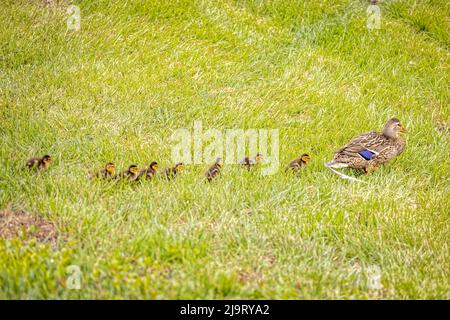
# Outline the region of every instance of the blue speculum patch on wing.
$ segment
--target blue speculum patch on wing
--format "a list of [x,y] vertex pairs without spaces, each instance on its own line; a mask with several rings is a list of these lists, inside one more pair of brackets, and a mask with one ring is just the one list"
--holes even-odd
[[366,160],[371,160],[375,155],[375,153],[371,151],[367,150],[362,150],[364,151],[360,151],[359,154]]

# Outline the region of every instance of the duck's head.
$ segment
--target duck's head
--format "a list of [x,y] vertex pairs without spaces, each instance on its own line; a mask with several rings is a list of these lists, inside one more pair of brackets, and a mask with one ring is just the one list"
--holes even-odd
[[256,162],[260,162],[264,160],[264,158],[262,154],[261,153],[257,153],[256,157],[255,158]]
[[392,139],[397,139],[402,133],[406,133],[406,129],[405,129],[397,118],[392,118],[386,123],[382,133],[385,136]]
[[132,164],[132,166],[131,164],[128,168],[128,172],[134,174],[136,174],[138,172],[138,168],[137,165]]
[[42,158],[43,163],[46,165],[47,165],[51,164],[52,160],[51,156],[49,155],[44,155]]
[[154,161],[150,163],[149,168],[155,171],[158,169],[158,163],[155,161]]
[[179,173],[180,173],[184,171],[184,164],[180,162],[180,163],[175,164],[175,168],[174,166],[176,172]]
[[300,156],[300,157],[302,161],[302,162],[307,163],[311,160],[311,156],[310,158],[309,154],[305,153]]
[[114,174],[115,170],[115,164],[111,162],[110,162],[105,165],[105,169],[108,173],[113,174]]
[[219,158],[216,158],[215,163],[218,167],[222,167],[223,165],[223,159],[221,157],[217,157]]

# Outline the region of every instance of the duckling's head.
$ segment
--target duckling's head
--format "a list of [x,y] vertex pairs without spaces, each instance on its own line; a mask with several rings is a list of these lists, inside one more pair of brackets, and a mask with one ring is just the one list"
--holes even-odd
[[47,165],[51,164],[52,160],[51,156],[49,155],[44,155],[42,158],[43,163],[46,165]]
[[174,167],[176,172],[180,173],[184,171],[184,164],[180,162],[180,163],[175,164],[175,166]]
[[401,125],[400,121],[396,118],[392,118],[386,123],[382,133],[385,136],[392,139],[397,139],[400,135],[402,133],[406,133],[406,129]]
[[221,157],[218,157],[217,159],[216,157],[215,164],[216,165],[219,167],[222,167],[223,165],[223,159]]
[[154,162],[151,162],[149,166],[151,169],[156,171],[158,168],[158,163],[156,161],[152,161]]
[[136,174],[138,171],[138,167],[135,165],[133,164],[128,167],[128,171],[133,174]]
[[311,160],[311,158],[307,153],[303,153],[305,154],[302,154],[300,158],[301,158],[302,162],[307,163]]
[[113,174],[114,174],[115,170],[115,164],[111,162],[110,162],[105,165],[105,169],[108,173]]
[[262,154],[261,153],[257,153],[256,157],[255,158],[256,162],[260,162],[263,161],[264,158]]

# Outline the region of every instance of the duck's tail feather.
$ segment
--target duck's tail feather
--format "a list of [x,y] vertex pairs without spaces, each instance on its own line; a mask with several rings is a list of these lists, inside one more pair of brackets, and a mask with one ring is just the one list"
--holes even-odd
[[348,167],[348,164],[344,163],[337,162],[334,160],[332,161],[331,161],[325,164],[329,168],[344,168]]
[[335,168],[344,168],[348,167],[348,164],[340,163],[338,163],[334,161],[329,161],[331,162],[326,163],[326,167],[328,167],[332,172],[336,174],[343,179],[351,181],[364,182],[354,177],[349,176],[342,173],[334,169]]

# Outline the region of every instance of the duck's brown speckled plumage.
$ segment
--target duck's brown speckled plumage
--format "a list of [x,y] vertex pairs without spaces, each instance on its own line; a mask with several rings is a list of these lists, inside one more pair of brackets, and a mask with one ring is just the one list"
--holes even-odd
[[[389,161],[402,153],[406,146],[406,141],[401,134],[406,131],[402,126],[397,118],[391,118],[386,124],[382,132],[369,132],[358,135],[352,139],[342,148],[336,152],[332,161],[327,164],[330,168],[339,168],[348,167],[357,169],[361,169],[367,172],[374,170],[380,165]],[[369,160],[360,154],[368,151],[368,154],[373,154]]]

